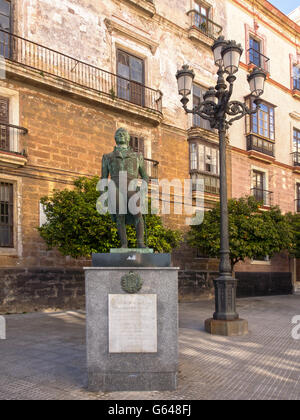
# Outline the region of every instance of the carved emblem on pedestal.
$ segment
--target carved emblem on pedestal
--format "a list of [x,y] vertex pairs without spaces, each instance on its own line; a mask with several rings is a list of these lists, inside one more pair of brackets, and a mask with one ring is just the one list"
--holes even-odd
[[141,289],[143,285],[143,281],[139,275],[139,274],[133,272],[129,272],[129,273],[123,276],[121,280],[121,285],[123,290],[129,294],[133,294],[138,293]]

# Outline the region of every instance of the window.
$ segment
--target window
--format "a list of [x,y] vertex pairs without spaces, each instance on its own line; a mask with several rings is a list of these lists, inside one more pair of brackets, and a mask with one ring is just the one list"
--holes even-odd
[[208,172],[219,176],[219,150],[215,147],[199,143],[190,143],[190,167],[191,171],[195,170],[204,172]]
[[257,170],[253,170],[252,177],[252,193],[256,200],[260,202],[265,206],[269,206],[271,202],[271,195],[272,193],[266,190],[266,174],[263,172]]
[[123,51],[119,50],[117,52],[117,72],[118,76],[123,76],[118,78],[118,97],[126,100],[135,104],[143,106],[144,104],[144,61],[141,59],[133,56]]
[[215,194],[219,194],[220,185],[219,180],[219,152],[217,148],[206,144],[196,143],[190,143],[190,165],[191,177],[193,181],[193,190],[201,188],[201,185],[197,188],[197,179],[203,180],[204,186],[204,191],[210,193]]
[[252,63],[256,65],[257,67],[261,67],[261,41],[258,40],[252,37],[250,37],[249,43],[250,47],[249,54],[250,63]]
[[190,169],[193,171],[198,169],[197,152],[197,145],[195,143],[191,143],[193,144],[190,144]]
[[294,66],[293,64],[293,89],[298,90],[300,90],[300,66],[295,64]]
[[294,165],[300,166],[300,130],[296,129],[294,129],[293,132],[293,161]]
[[[274,107],[271,105],[262,102],[259,112],[251,116],[251,129],[252,133],[254,133],[269,139],[271,140],[275,140],[275,124]],[[252,102],[253,109],[255,109],[254,103]]]
[[199,167],[199,170],[202,171],[209,172],[216,175],[219,175],[219,164],[218,160],[219,156],[219,152],[216,148],[208,146],[202,144],[198,144]]
[[210,9],[209,7],[205,5],[200,2],[195,2],[195,9],[197,13],[195,16],[195,24],[201,31],[206,32],[208,31],[208,21],[209,17]]
[[[11,32],[11,2],[6,0],[0,0],[0,29],[3,29],[4,31]],[[0,55],[4,56],[4,57],[8,58],[10,57],[11,45],[11,39],[9,35],[5,33],[0,31]]]
[[[199,105],[204,100],[203,97],[207,90],[196,85],[193,85],[193,105],[194,107]],[[193,126],[198,127],[209,130],[211,130],[210,122],[209,121],[202,118],[198,115],[193,115]]]
[[130,147],[136,152],[140,152],[144,157],[144,151],[145,153],[144,146],[144,139],[139,137],[131,136],[130,139]]
[[297,183],[296,186],[296,212],[299,213],[300,213],[300,183]]
[[13,248],[14,244],[13,235],[13,184],[2,182],[0,182],[0,247]]
[[9,99],[4,97],[0,97],[0,150],[10,151],[10,146],[9,129],[7,125],[9,124]]
[[300,153],[300,130],[294,128],[293,133],[293,151],[295,152]]

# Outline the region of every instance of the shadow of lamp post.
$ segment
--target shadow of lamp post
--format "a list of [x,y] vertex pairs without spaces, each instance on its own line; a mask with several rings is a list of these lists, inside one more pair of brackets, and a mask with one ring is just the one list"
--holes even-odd
[[186,64],[176,73],[179,93],[182,97],[181,101],[185,112],[197,115],[210,122],[211,127],[218,130],[219,138],[220,162],[220,204],[221,208],[220,251],[220,276],[214,281],[215,291],[215,302],[216,310],[212,319],[206,320],[205,327],[207,332],[218,335],[243,335],[248,333],[248,325],[247,321],[240,319],[236,311],[236,296],[237,280],[233,278],[230,260],[229,241],[228,209],[226,163],[226,131],[233,123],[247,115],[257,114],[261,102],[259,97],[263,94],[266,74],[261,68],[254,68],[248,78],[251,94],[255,98],[254,103],[256,107],[254,110],[249,109],[244,103],[230,100],[233,92],[233,86],[236,79],[235,73],[239,70],[240,59],[243,52],[242,46],[234,41],[226,41],[223,37],[219,37],[212,47],[215,63],[218,68],[218,80],[215,88],[210,88],[204,96],[204,101],[192,109],[188,109],[189,96],[192,91],[192,86],[195,74]]

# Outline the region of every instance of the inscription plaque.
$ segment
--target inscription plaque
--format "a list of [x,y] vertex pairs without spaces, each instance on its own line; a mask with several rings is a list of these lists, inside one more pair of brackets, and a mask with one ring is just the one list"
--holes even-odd
[[111,295],[109,297],[109,353],[157,353],[157,295],[152,294],[142,295]]

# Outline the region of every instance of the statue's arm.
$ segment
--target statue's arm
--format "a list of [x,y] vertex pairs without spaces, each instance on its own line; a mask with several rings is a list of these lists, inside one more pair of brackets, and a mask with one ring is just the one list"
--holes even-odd
[[101,178],[103,179],[107,179],[109,175],[109,167],[107,158],[104,154],[102,160],[102,165]]
[[146,170],[145,165],[144,158],[142,154],[140,154],[139,159],[139,173],[142,179],[148,183],[149,181],[149,177]]

